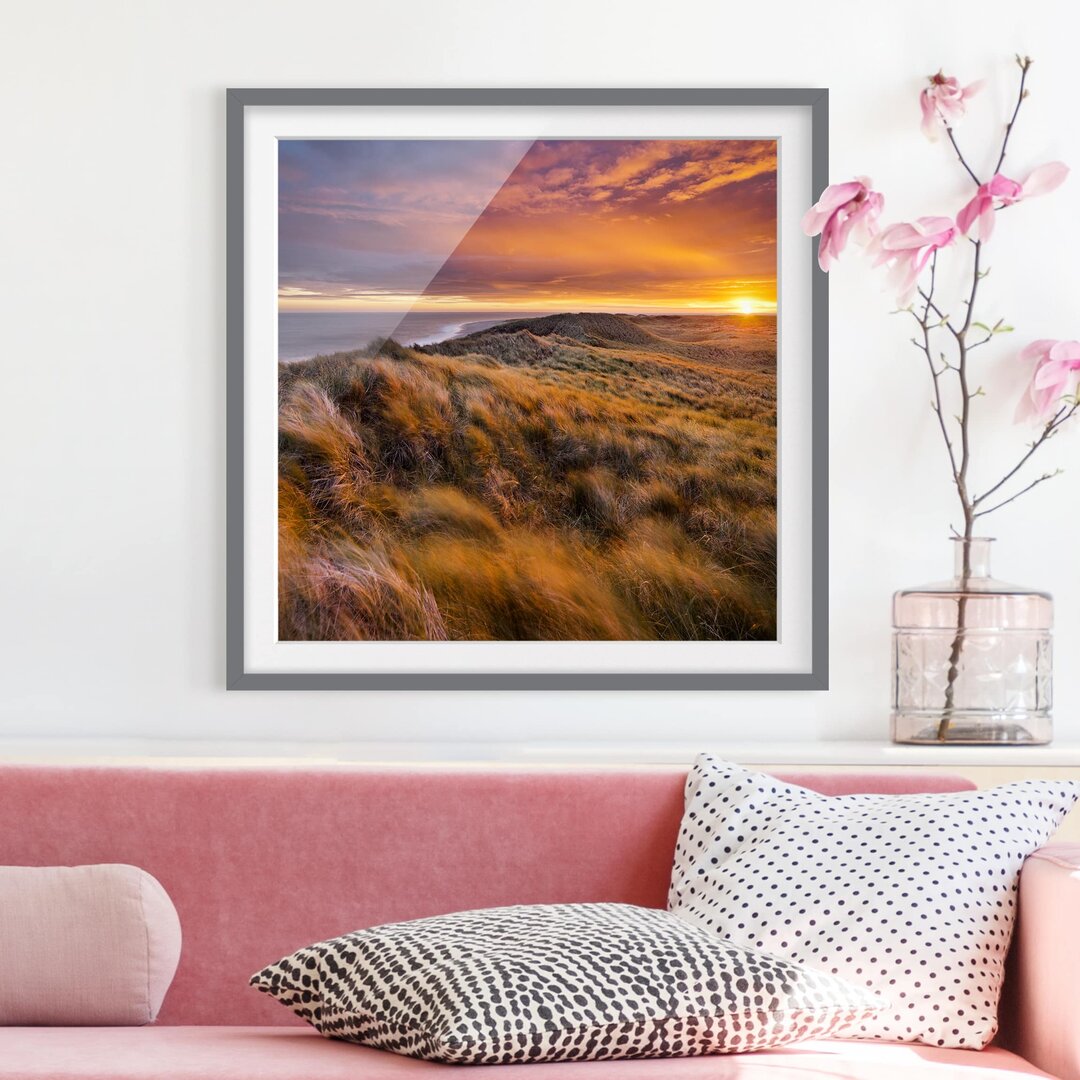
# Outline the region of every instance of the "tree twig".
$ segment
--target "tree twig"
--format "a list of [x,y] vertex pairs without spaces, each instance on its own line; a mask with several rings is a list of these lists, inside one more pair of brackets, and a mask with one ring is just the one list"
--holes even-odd
[[913,309],[912,314],[921,327],[923,338],[922,344],[915,340],[916,346],[923,352],[927,360],[932,380],[934,395],[931,406],[936,415],[947,452],[953,477],[955,483],[957,478],[957,464],[954,446],[948,431],[943,409],[940,381],[942,373],[935,368],[930,343],[930,333],[933,328],[929,321],[930,310],[938,311],[932,300],[936,285],[937,251],[932,255],[930,287],[926,292],[919,290],[926,304],[921,318]]
[[947,121],[940,109],[938,109],[938,114],[944,124],[947,135],[960,163],[977,187],[981,187],[981,182],[976,174],[966,160],[960,149],[952,128]]
[[980,511],[975,514],[974,518],[981,518],[998,510],[1019,498],[1039,485],[1044,482],[1055,477],[1058,473],[1045,473],[1016,493],[991,507],[985,510]]
[[1080,400],[1070,405],[1062,405],[1052,418],[1047,422],[1038,438],[1030,445],[1028,449],[1016,464],[999,480],[991,487],[976,497],[972,502],[975,507],[979,506],[1003,487],[1017,474],[1044,443],[1055,434],[1057,430],[1075,414],[1080,410]]
[[[949,317],[943,313],[939,307],[932,299],[933,288],[929,294],[919,287],[918,293],[927,305],[927,310],[932,311],[937,315],[942,325],[948,328],[955,337],[956,331],[949,320]],[[936,251],[933,257],[936,263]]]
[[970,411],[972,396],[969,390],[967,366],[968,353],[966,337],[973,320],[974,307],[980,280],[981,241],[973,241],[974,253],[971,288],[967,302],[967,309],[964,323],[955,333],[958,352],[958,363],[956,367],[961,393],[961,413],[959,421],[961,437],[960,461],[955,480],[963,511],[965,527],[964,532],[965,539],[970,539],[972,532],[971,527],[974,520],[974,507],[967,488],[967,479],[971,456],[970,433]]
[[998,160],[994,170],[995,174],[999,173],[1006,157],[1008,143],[1019,112],[1026,95],[1025,88],[1026,77],[1033,60],[1026,56],[1021,61],[1018,56],[1018,62],[1021,68],[1021,75],[1017,100],[1011,117],[1006,127]]

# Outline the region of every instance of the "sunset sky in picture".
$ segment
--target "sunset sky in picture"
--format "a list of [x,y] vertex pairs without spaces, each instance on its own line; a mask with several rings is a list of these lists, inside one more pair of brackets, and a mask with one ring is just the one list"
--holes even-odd
[[279,306],[282,311],[386,311],[425,310],[773,312],[776,304],[777,232],[776,185],[777,145],[774,140],[289,140],[279,143]]

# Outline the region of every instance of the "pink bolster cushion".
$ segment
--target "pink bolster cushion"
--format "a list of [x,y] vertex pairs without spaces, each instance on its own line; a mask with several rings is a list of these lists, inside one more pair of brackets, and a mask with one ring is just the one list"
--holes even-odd
[[175,908],[160,882],[144,871],[129,865],[109,864],[72,867],[0,866],[0,1024],[73,1026],[140,1025],[154,1021],[176,970],[181,948],[181,929]]

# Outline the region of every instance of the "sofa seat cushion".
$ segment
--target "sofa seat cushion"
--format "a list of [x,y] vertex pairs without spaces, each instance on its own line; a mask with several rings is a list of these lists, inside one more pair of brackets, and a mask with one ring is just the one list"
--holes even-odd
[[406,1080],[434,1076],[459,1077],[470,1072],[479,1080],[666,1080],[908,1080],[1010,1080],[1015,1077],[1049,1077],[1017,1056],[995,1046],[982,1051],[941,1049],[915,1045],[833,1041],[808,1042],[781,1049],[721,1057],[481,1066],[446,1066],[323,1038],[314,1031],[291,1027],[182,1026],[127,1028],[0,1028],[0,1080]]

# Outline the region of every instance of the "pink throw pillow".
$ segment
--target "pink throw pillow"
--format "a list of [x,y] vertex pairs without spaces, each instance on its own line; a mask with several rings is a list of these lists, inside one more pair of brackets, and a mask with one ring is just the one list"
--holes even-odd
[[73,867],[0,867],[0,954],[4,977],[0,981],[0,1024],[73,1026],[140,1025],[154,1021],[177,968],[182,934],[176,910],[162,886],[149,874],[131,865],[108,864]]

